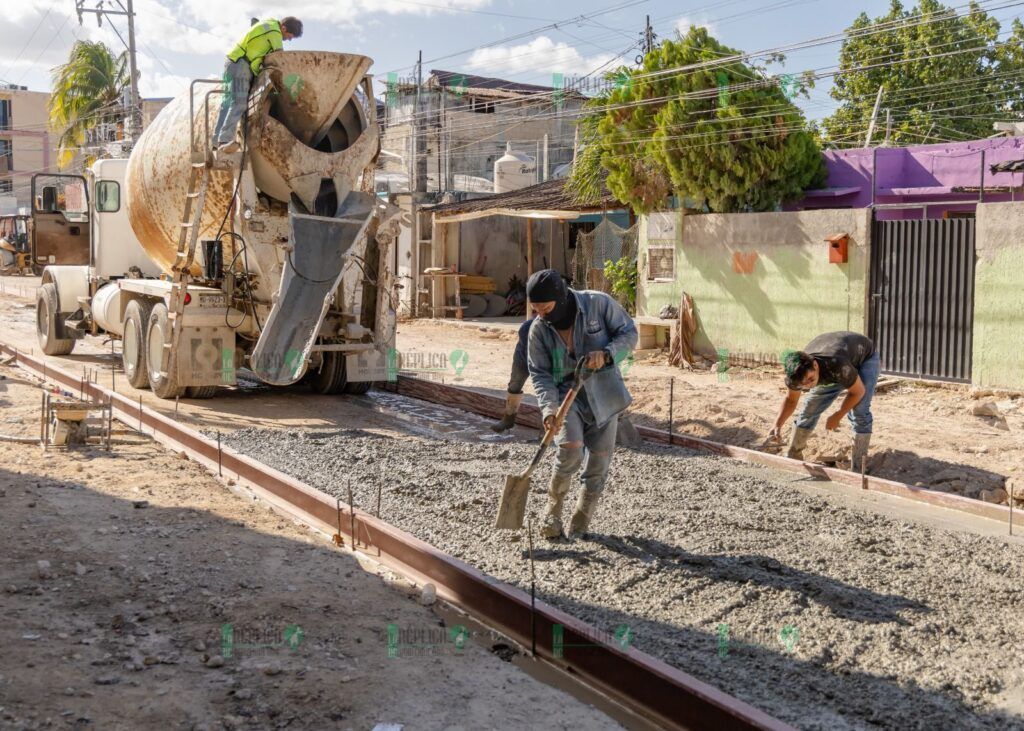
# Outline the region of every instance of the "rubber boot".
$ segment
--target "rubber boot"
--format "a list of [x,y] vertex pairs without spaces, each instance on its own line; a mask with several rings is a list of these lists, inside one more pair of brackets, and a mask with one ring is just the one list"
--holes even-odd
[[786,456],[793,459],[804,460],[804,449],[813,430],[795,427],[793,432]]
[[491,426],[492,430],[497,433],[502,433],[514,427],[516,422],[517,413],[523,397],[522,393],[517,394],[507,393],[505,407],[505,412],[501,420]]
[[563,534],[562,514],[565,497],[570,487],[571,477],[562,477],[556,474],[552,476],[548,497],[548,508],[540,529],[541,536],[550,540],[555,540],[561,538]]
[[871,433],[863,434],[858,433],[854,435],[854,443],[851,458],[851,470],[857,473],[861,473],[862,469],[862,462],[866,461],[871,439]]
[[583,535],[587,530],[590,522],[600,498],[601,493],[584,489],[580,495],[573,515],[570,524],[569,538],[577,538]]

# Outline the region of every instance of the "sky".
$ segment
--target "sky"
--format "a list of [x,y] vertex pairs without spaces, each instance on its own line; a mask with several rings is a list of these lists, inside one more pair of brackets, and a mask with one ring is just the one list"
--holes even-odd
[[[750,53],[842,32],[863,11],[874,17],[887,11],[889,0],[861,0],[855,3],[833,0],[608,0],[550,2],[546,0],[228,0],[134,0],[141,96],[146,97],[174,96],[186,90],[191,78],[220,76],[224,55],[247,30],[250,18],[296,16],[306,24],[303,37],[287,43],[285,49],[354,52],[373,57],[376,79],[412,78],[418,51],[423,51],[425,75],[432,68],[500,77],[550,86],[558,73],[567,79],[625,63],[632,65],[648,14],[658,37],[670,37],[692,24],[703,25],[724,44]],[[4,14],[4,40],[0,46],[0,82],[25,85],[34,90],[48,91],[51,69],[64,61],[75,39],[101,39],[118,51],[124,48],[107,21],[98,29],[94,16],[85,16],[80,26],[75,13],[75,0],[6,0]],[[780,74],[832,66],[838,61],[838,42],[790,53],[784,65],[772,67]],[[820,119],[834,109],[826,82],[820,82],[809,100],[797,100],[811,119]],[[993,12],[1003,22],[1021,13],[1020,7]],[[126,39],[125,19],[112,21]],[[86,0],[85,5],[94,8],[97,0]]]

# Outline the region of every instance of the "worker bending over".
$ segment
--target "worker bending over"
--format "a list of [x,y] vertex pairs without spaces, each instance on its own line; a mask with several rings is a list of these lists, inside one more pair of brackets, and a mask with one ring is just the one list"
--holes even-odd
[[576,537],[586,532],[605,484],[616,440],[618,416],[632,401],[617,366],[633,351],[637,342],[637,332],[633,321],[622,307],[606,293],[592,291],[576,291],[568,288],[558,272],[549,269],[532,274],[527,284],[527,296],[537,317],[529,331],[527,354],[529,371],[546,427],[552,424],[561,402],[571,388],[574,370],[578,359],[585,359],[585,367],[596,372],[588,378],[568,413],[555,441],[558,448],[549,491],[548,507],[541,529],[543,537],[553,540],[562,536],[562,507],[573,476],[582,465],[582,489],[570,524],[569,537]]
[[873,421],[871,403],[880,372],[880,357],[872,341],[862,334],[841,331],[818,335],[803,350],[787,354],[784,363],[788,392],[769,436],[778,440],[783,426],[795,410],[802,392],[808,392],[808,396],[796,421],[787,454],[790,458],[801,459],[808,439],[820,416],[845,389],[846,395],[839,409],[826,419],[826,430],[837,430],[844,415],[848,416],[855,432],[851,469],[860,472],[870,444]]
[[226,86],[212,141],[213,149],[223,153],[235,153],[241,148],[235,138],[238,124],[247,106],[251,82],[261,69],[264,58],[269,53],[282,49],[282,41],[301,37],[303,30],[302,21],[290,16],[279,21],[270,19],[255,23],[238,44],[228,53],[223,79]]
[[493,431],[501,433],[514,427],[523,396],[523,387],[529,375],[527,356],[527,347],[529,331],[535,317],[531,317],[520,325],[518,332],[518,341],[514,353],[511,373],[506,395],[505,411],[503,417],[491,427]]

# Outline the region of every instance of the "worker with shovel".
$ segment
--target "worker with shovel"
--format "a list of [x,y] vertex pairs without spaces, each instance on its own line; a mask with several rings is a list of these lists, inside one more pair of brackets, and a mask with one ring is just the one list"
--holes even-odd
[[784,364],[788,392],[768,438],[778,440],[783,427],[798,405],[802,392],[808,392],[808,397],[796,421],[787,454],[790,458],[802,460],[805,446],[820,417],[842,392],[847,392],[839,409],[828,417],[825,428],[830,431],[837,430],[844,415],[850,419],[854,432],[851,470],[862,472],[870,443],[873,423],[871,403],[880,372],[880,358],[872,340],[861,334],[850,332],[833,332],[817,336],[801,351],[786,353]]
[[[538,317],[530,329],[527,349],[529,370],[546,429],[557,428],[554,440],[558,448],[548,499],[548,507],[541,530],[543,537],[555,540],[563,535],[562,507],[573,477],[582,465],[582,490],[570,523],[569,537],[576,537],[586,532],[605,484],[616,440],[618,416],[632,401],[617,366],[635,349],[638,337],[633,320],[609,294],[593,291],[578,291],[568,288],[558,271],[547,269],[533,274],[527,284],[527,296]],[[572,391],[577,393],[569,408],[560,413],[560,406]],[[583,377],[583,368],[589,372],[581,388],[576,376]],[[565,416],[560,424],[556,416]]]

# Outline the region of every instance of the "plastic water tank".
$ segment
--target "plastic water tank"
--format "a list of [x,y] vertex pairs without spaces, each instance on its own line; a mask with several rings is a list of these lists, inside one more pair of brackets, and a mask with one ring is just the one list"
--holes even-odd
[[532,185],[536,182],[536,162],[534,158],[524,154],[512,151],[512,142],[508,142],[506,149],[506,154],[494,162],[494,192],[499,193],[517,190]]

